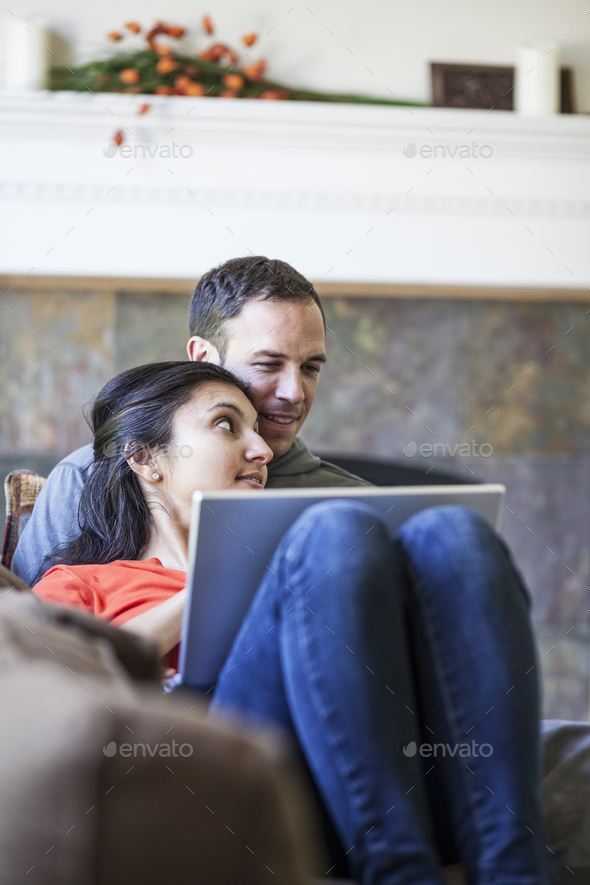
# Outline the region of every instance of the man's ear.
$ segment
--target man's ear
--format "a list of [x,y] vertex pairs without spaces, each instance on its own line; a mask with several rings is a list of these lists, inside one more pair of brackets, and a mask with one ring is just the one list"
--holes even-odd
[[220,365],[221,361],[219,353],[216,347],[207,340],[199,336],[192,336],[189,340],[187,346],[187,352],[190,361],[203,361],[212,363],[216,365]]

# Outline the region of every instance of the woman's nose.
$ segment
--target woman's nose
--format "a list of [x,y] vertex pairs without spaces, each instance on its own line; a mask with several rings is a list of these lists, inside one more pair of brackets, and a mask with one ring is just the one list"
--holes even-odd
[[261,464],[265,465],[269,463],[273,456],[273,451],[259,434],[254,433],[254,439],[248,450],[247,456],[248,460],[256,460],[261,462]]

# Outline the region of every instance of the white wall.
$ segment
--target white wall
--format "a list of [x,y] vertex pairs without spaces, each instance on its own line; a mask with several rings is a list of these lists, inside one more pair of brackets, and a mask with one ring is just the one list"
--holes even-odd
[[[12,0],[9,7],[17,16],[37,15],[46,17],[55,30],[69,41],[76,61],[95,57],[110,47],[103,35],[133,18],[148,26],[163,15],[166,21],[194,29],[197,35],[201,15],[206,12],[213,15],[219,39],[236,44],[241,34],[254,30],[265,36],[249,57],[265,56],[270,63],[269,74],[286,83],[337,91],[351,91],[390,96],[389,90],[401,98],[430,101],[429,61],[446,61],[514,64],[520,42],[542,39],[554,40],[561,48],[562,64],[575,67],[578,112],[590,113],[590,17],[587,0],[402,0],[304,0],[219,0],[197,3],[186,0],[107,0]],[[202,35],[193,46],[205,45]]]

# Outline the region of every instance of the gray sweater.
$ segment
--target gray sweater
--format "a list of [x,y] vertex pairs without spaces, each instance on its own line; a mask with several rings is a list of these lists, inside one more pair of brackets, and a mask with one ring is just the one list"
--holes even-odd
[[[17,547],[12,563],[12,570],[30,585],[41,568],[44,558],[56,547],[74,538],[80,531],[78,520],[78,503],[83,485],[92,468],[93,462],[93,447],[89,444],[63,459],[52,471],[36,502],[31,518],[24,530]],[[293,445],[285,455],[269,464],[267,488],[288,488],[371,485],[363,480],[313,455],[302,441],[297,437]]]

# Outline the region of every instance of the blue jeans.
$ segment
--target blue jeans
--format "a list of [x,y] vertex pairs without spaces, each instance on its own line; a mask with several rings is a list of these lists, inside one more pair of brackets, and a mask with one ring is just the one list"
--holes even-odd
[[346,853],[349,873],[365,885],[442,885],[441,862],[461,861],[471,882],[480,885],[548,885],[547,860],[540,808],[539,710],[538,671],[529,619],[527,594],[504,545],[482,518],[466,507],[444,506],[425,510],[406,521],[393,541],[380,514],[363,503],[323,502],[308,508],[283,537],[231,650],[214,691],[211,712],[237,713],[251,721],[270,721],[288,730],[297,742]]

